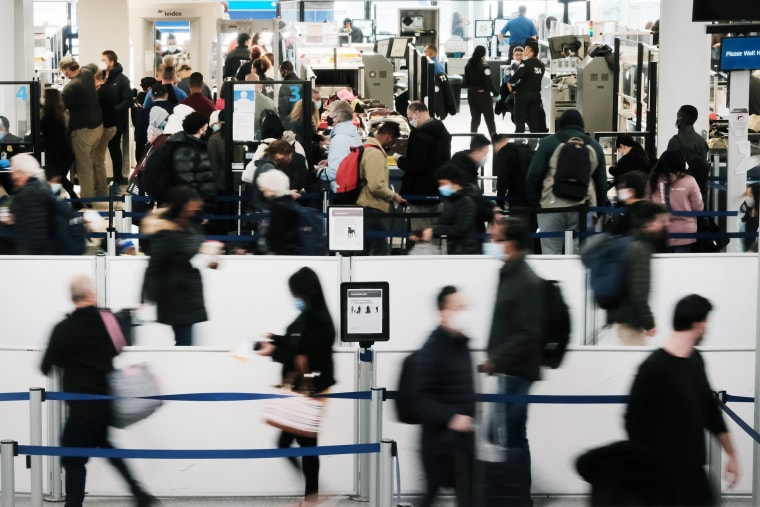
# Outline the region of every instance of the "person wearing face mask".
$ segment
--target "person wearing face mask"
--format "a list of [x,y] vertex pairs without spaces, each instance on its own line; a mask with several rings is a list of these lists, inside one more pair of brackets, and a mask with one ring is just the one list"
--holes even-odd
[[546,124],[546,117],[541,98],[542,81],[545,71],[544,63],[538,59],[539,46],[536,40],[526,40],[524,46],[524,58],[517,69],[512,75],[507,83],[509,91],[515,94],[514,114],[515,128],[516,133],[524,133],[526,124],[531,133],[539,133],[548,132]]
[[[324,394],[335,384],[332,348],[335,337],[335,328],[327,306],[319,277],[312,269],[303,266],[289,278],[288,283],[294,306],[299,315],[287,328],[284,335],[268,334],[257,353],[263,356],[270,356],[273,360],[282,364],[282,382],[293,385],[295,390]],[[298,505],[317,505],[319,486],[319,456],[303,456],[300,467],[296,458],[288,458],[296,469],[302,470],[305,480],[304,501]],[[278,448],[290,448],[296,441],[300,447],[316,447],[319,439],[300,436],[282,431],[278,439]],[[309,379],[306,375],[314,376]]]
[[493,136],[496,132],[493,102],[493,98],[499,95],[493,81],[490,68],[485,62],[486,52],[485,46],[477,45],[465,67],[464,79],[468,86],[467,97],[471,115],[470,132],[478,132],[482,114],[487,126],[489,136]]
[[[756,247],[752,250],[757,241],[758,226],[760,225],[760,184],[755,183],[748,186],[745,192],[743,201],[739,210],[739,216],[741,217],[740,226],[740,232],[746,233],[742,239],[743,248],[745,252],[756,251]],[[748,173],[748,179],[754,177],[750,175],[757,172],[760,167],[751,169]]]
[[634,140],[630,134],[619,134],[616,140],[617,151],[618,155],[616,165],[610,167],[609,172],[615,179],[614,183],[617,187],[620,182],[620,177],[625,174],[632,171],[639,171],[648,174],[651,166],[649,157],[641,144]]
[[331,103],[328,107],[330,117],[334,122],[329,135],[330,140],[327,159],[320,162],[319,167],[325,169],[317,174],[319,178],[330,182],[330,186],[333,193],[337,190],[335,181],[337,170],[341,162],[350,153],[350,148],[359,146],[363,143],[353,122],[354,112],[349,103],[344,100],[338,100]]
[[471,137],[470,144],[470,149],[457,152],[452,157],[450,163],[462,169],[467,176],[467,182],[477,186],[479,182],[478,178],[483,175],[483,169],[488,159],[489,150],[491,143],[487,137],[481,134],[476,134]]
[[632,171],[624,174],[618,178],[617,190],[618,202],[622,209],[622,213],[608,217],[603,226],[604,232],[608,232],[615,235],[628,235],[632,233],[629,215],[635,215],[638,208],[644,200],[646,196],[647,175],[640,171]]
[[467,178],[460,168],[447,164],[434,173],[438,181],[440,195],[444,198],[444,204],[443,211],[435,225],[422,231],[420,235],[412,235],[411,240],[429,242],[436,238],[446,237],[447,254],[476,255],[482,252],[482,242],[479,237],[485,232],[484,225],[477,222],[477,205],[476,200],[480,195],[479,189],[474,185],[466,183]]
[[[541,378],[542,336],[544,325],[544,291],[545,281],[538,276],[526,262],[526,254],[531,245],[528,224],[520,218],[507,217],[493,222],[490,229],[491,241],[484,244],[484,254],[503,262],[500,270],[491,326],[487,348],[487,360],[477,368],[482,373],[498,375],[498,394],[517,395],[528,395],[533,383]],[[530,495],[531,487],[531,457],[526,428],[528,409],[527,402],[505,403],[503,411],[494,414],[493,426],[497,435],[503,435],[500,445],[507,449],[506,469],[502,484],[494,487],[500,491],[508,491],[510,496],[502,505],[533,506]]]
[[[409,138],[405,155],[393,154],[399,169],[404,172],[401,181],[401,191],[403,195],[426,196],[436,196],[438,192],[438,187],[434,173],[448,162],[451,156],[451,136],[442,121],[431,117],[427,106],[419,101],[411,101],[407,109],[407,117],[412,128]],[[409,208],[410,213],[432,213],[440,209],[437,202],[430,203],[421,201],[410,203]],[[421,231],[433,226],[434,218],[411,218],[411,231]]]
[[414,409],[422,425],[421,438],[421,451],[422,463],[426,478],[426,489],[421,506],[426,507],[433,505],[438,490],[442,487],[454,487],[458,506],[473,506],[472,476],[474,453],[473,437],[474,433],[473,419],[475,412],[475,393],[473,375],[473,365],[468,347],[469,338],[467,334],[472,332],[470,316],[466,299],[454,286],[444,286],[437,296],[439,324],[417,354],[415,382],[409,389],[415,400]]
[[172,33],[170,33],[167,38],[167,49],[160,55],[163,57],[169,55],[176,55],[181,53],[181,49],[177,44],[176,36]]

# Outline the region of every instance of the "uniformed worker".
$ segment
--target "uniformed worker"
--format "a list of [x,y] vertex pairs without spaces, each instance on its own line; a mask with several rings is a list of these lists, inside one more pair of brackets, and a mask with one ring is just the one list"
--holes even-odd
[[488,129],[489,135],[493,136],[496,132],[492,97],[497,96],[498,92],[493,82],[490,69],[485,61],[486,50],[484,46],[477,45],[465,67],[465,78],[468,88],[467,97],[471,115],[471,127],[470,132],[477,133],[483,115]]
[[538,52],[538,43],[533,40],[526,40],[524,48],[524,56],[521,64],[509,80],[508,85],[510,91],[515,93],[514,120],[516,133],[524,133],[526,123],[531,133],[540,133],[547,132],[545,112],[542,104],[541,93],[542,80],[545,70],[544,64],[537,58]]

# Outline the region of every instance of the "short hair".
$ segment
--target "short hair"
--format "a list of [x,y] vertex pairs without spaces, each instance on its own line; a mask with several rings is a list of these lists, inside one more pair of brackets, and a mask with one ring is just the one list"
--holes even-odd
[[204,79],[203,75],[199,72],[193,72],[189,77],[188,84],[190,88],[202,88],[204,83]]
[[458,185],[463,186],[467,183],[470,178],[469,177],[465,170],[455,165],[449,163],[444,165],[435,171],[434,176],[435,180],[447,180]]
[[693,125],[697,121],[698,117],[698,110],[695,106],[686,104],[688,105],[682,105],[679,109],[677,114],[680,114],[684,124],[689,125]]
[[491,142],[485,135],[481,134],[476,134],[471,137],[470,144],[470,152],[475,151],[487,146],[491,145]]
[[262,189],[270,190],[276,197],[281,197],[290,194],[290,181],[287,175],[283,171],[276,169],[269,169],[258,176],[255,183]]
[[499,231],[502,240],[515,242],[518,250],[523,251],[528,249],[530,245],[530,231],[527,222],[521,218],[513,217],[504,217],[494,221],[494,224]]
[[400,129],[399,124],[393,121],[386,121],[379,125],[376,131],[376,136],[377,134],[386,135],[390,135],[397,138],[400,136]]
[[408,109],[409,109],[415,112],[426,112],[429,110],[428,108],[423,102],[419,101],[413,101],[408,104]]
[[635,170],[625,173],[619,177],[617,186],[620,188],[627,188],[633,190],[634,196],[638,199],[642,199],[645,197],[647,181],[647,174],[642,171]]
[[209,117],[199,112],[193,111],[186,116],[182,121],[182,128],[185,133],[189,135],[194,135],[198,133],[202,128],[208,125]]
[[151,92],[153,97],[162,97],[168,94],[168,91],[167,86],[161,83],[156,83],[158,84],[154,84],[151,88]]
[[112,50],[106,50],[102,52],[102,55],[106,57],[109,61],[113,62],[117,62],[118,61],[118,57],[116,53]]
[[174,33],[169,33],[167,38],[167,42],[169,40],[176,40],[176,37]]
[[7,117],[5,116],[0,116],[0,121],[7,132],[10,128],[10,123]]
[[458,292],[457,287],[450,285],[448,285],[443,287],[440,291],[437,296],[437,304],[438,310],[443,310],[445,309],[447,297]]
[[524,47],[529,47],[535,55],[539,55],[539,46],[537,41],[531,39],[524,41]]
[[518,45],[513,48],[513,54],[516,52],[524,52],[524,47]]
[[162,78],[163,80],[172,81],[175,79],[175,67],[171,65],[166,65],[163,70],[162,74]]
[[281,71],[286,71],[290,73],[294,72],[294,67],[292,63],[292,62],[285,60],[287,61],[284,61],[280,64],[279,69]]
[[80,67],[78,62],[74,58],[70,57],[65,57],[59,62],[59,67],[61,71],[68,69],[74,71],[78,70]]
[[424,49],[429,49],[437,55],[438,51],[437,47],[436,46],[432,44],[427,44]]
[[269,144],[266,148],[264,152],[266,156],[271,158],[271,156],[277,154],[286,155],[290,155],[294,153],[294,149],[292,145],[288,142],[284,140],[275,140]]
[[494,134],[491,139],[492,144],[495,144],[502,141],[508,141],[508,136],[505,134]]
[[78,274],[73,277],[70,282],[69,287],[71,298],[74,303],[77,303],[90,295],[95,294],[95,282],[91,275],[85,274]]
[[709,300],[698,294],[690,294],[679,300],[676,305],[673,316],[673,327],[674,331],[688,331],[697,323],[706,321],[709,313],[714,308]]
[[342,100],[337,100],[339,101],[332,102],[329,107],[330,114],[336,117],[338,122],[353,120],[353,110],[349,102]]
[[240,47],[246,44],[246,42],[250,40],[250,35],[247,33],[239,33],[237,37],[237,43]]
[[626,214],[630,225],[632,229],[636,230],[640,229],[655,220],[657,216],[668,213],[666,208],[660,204],[644,200],[639,202],[634,206],[628,208]]

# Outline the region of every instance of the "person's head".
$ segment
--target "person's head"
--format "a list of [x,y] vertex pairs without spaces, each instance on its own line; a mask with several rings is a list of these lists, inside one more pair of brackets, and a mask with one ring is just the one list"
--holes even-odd
[[0,116],[0,134],[2,134],[2,137],[9,133],[10,127],[10,123],[7,117],[5,116]]
[[192,73],[192,68],[189,64],[185,63],[183,63],[178,66],[176,70],[177,74],[178,79],[190,78],[189,77]]
[[247,33],[239,33],[237,37],[237,44],[239,47],[243,47],[247,45],[250,40],[250,35]]
[[411,126],[414,127],[419,127],[430,119],[428,107],[422,101],[413,101],[409,103],[407,110],[407,117]]
[[558,123],[560,129],[564,128],[571,127],[579,128],[580,130],[584,130],[585,126],[584,120],[580,111],[576,109],[569,109],[564,111],[560,117]]
[[263,114],[261,125],[261,129],[262,139],[278,139],[282,138],[285,129],[279,116],[275,111],[270,110]]
[[524,56],[524,48],[521,46],[517,46],[513,48],[513,59],[518,62],[521,62]]
[[147,77],[143,77],[140,81],[140,85],[143,92],[146,92],[154,86],[154,85],[158,83],[158,82],[154,77],[150,76],[145,76]]
[[434,177],[438,182],[439,193],[444,197],[448,197],[461,190],[466,185],[468,178],[464,170],[452,164],[446,164],[434,172]]
[[647,180],[647,174],[641,171],[630,171],[620,176],[618,181],[617,190],[618,199],[625,204],[629,204],[633,202],[641,200],[645,197]]
[[254,44],[250,46],[249,56],[251,61],[253,61],[263,56],[263,51],[261,47],[258,44]]
[[523,52],[523,58],[527,59],[528,58],[532,58],[537,56],[539,52],[538,41],[531,39],[524,41],[523,47],[524,51]]
[[272,67],[270,60],[265,55],[261,55],[253,60],[252,64],[252,68],[257,75],[261,77],[265,75],[268,70]]
[[[65,107],[60,90],[52,87],[49,87],[44,89],[43,95],[44,103],[42,110],[42,116],[44,117],[50,114],[63,118],[65,111]],[[7,118],[1,116],[0,119],[4,133],[7,133],[8,129],[6,125]]]
[[636,206],[629,209],[626,214],[628,218],[630,226],[634,232],[638,232],[656,245],[662,247],[667,235],[667,228],[669,221],[669,215],[667,209],[662,205],[649,201],[641,201]]
[[624,133],[617,136],[616,141],[617,152],[622,155],[626,155],[632,150],[633,146],[637,144],[633,137],[630,134]]
[[689,332],[690,336],[693,340],[695,346],[701,342],[706,332],[707,326],[707,321],[709,314],[712,310],[713,306],[709,300],[697,294],[690,294],[679,300],[676,305],[673,316],[673,329],[677,332]]
[[182,128],[185,134],[199,139],[205,134],[208,128],[208,118],[200,112],[191,112],[182,120]]
[[151,88],[151,94],[153,101],[159,100],[163,100],[167,99],[168,95],[168,91],[167,86],[161,83],[156,83]]
[[287,168],[292,161],[294,152],[293,146],[287,141],[279,139],[270,143],[265,150],[265,155],[277,168],[282,169]]
[[351,29],[352,27],[352,22],[351,18],[345,18],[343,21],[343,26],[346,28]]
[[216,110],[211,113],[209,120],[209,126],[213,132],[217,132],[222,126],[223,122],[221,118],[222,111]]
[[427,57],[432,58],[437,57],[438,51],[436,46],[431,44],[429,44],[424,47],[424,53]]
[[20,188],[26,185],[31,178],[36,178],[44,181],[44,172],[41,168],[38,160],[32,155],[28,153],[21,153],[14,156],[10,159],[10,163],[11,177],[14,185]]
[[264,172],[257,178],[256,183],[265,199],[272,199],[285,196],[290,194],[290,182],[288,177],[283,171],[276,169],[271,169]]
[[95,282],[92,276],[87,274],[78,274],[73,277],[70,282],[69,287],[70,294],[72,301],[77,308],[82,308],[92,306],[96,306],[97,302],[96,293]]
[[170,65],[166,65],[163,69],[161,77],[162,77],[162,83],[172,85],[176,80],[176,76],[175,67]]
[[329,115],[333,118],[334,123],[338,123],[346,121],[353,121],[353,110],[349,102],[342,100],[338,100],[333,102],[329,106]]
[[467,315],[468,306],[466,300],[461,292],[454,286],[449,285],[442,288],[437,297],[437,305],[441,327],[453,334],[463,334],[469,326]]
[[322,313],[326,313],[327,308],[320,280],[317,274],[310,267],[303,267],[297,271],[289,278],[288,283],[289,288],[292,295],[297,301],[293,302],[299,310],[307,309]]
[[470,61],[475,62],[482,60],[486,55],[486,49],[483,45],[479,45],[474,48]]
[[59,68],[64,76],[68,79],[78,76],[81,71],[79,64],[74,58],[70,57],[65,57],[61,59],[59,64]]
[[204,79],[203,75],[199,72],[193,72],[189,77],[188,83],[189,89],[193,92],[202,92],[204,83]]
[[105,72],[102,70],[99,69],[93,74],[93,78],[97,89],[98,88],[105,83]]
[[162,52],[163,48],[162,42],[160,40],[156,40],[154,44],[154,49],[155,53],[159,54]]
[[527,11],[527,7],[524,5],[520,5],[518,8],[518,14],[523,16],[525,15]]
[[484,244],[484,250],[487,255],[506,262],[511,262],[521,257],[530,247],[529,227],[527,222],[522,219],[514,217],[503,217],[497,220],[493,220],[489,228],[490,239],[489,243]]
[[167,38],[167,50],[171,52],[173,52],[177,50],[177,40],[175,34],[171,33],[170,33]]
[[166,203],[169,207],[163,212],[162,217],[168,220],[183,224],[188,224],[196,214],[202,210],[203,202],[197,190],[187,185],[181,185],[170,189],[167,193]]
[[698,111],[696,107],[692,105],[682,105],[677,112],[677,116],[676,127],[680,129],[681,127],[694,125],[698,118]]
[[491,143],[485,135],[481,134],[476,134],[471,137],[469,153],[470,157],[480,166],[484,165],[488,157],[489,149]]
[[114,51],[110,50],[104,50],[101,55],[101,61],[106,65],[106,70],[111,71],[118,60],[118,56]]
[[290,75],[294,73],[294,67],[291,61],[285,61],[281,63],[279,67],[279,71],[280,75],[283,79]]
[[681,177],[687,173],[685,157],[680,150],[667,150],[661,154],[652,171],[652,175],[650,181],[650,185],[653,192],[658,185],[661,178],[668,180]]
[[492,149],[494,154],[498,153],[508,142],[510,140],[506,134],[494,134],[491,139],[492,144],[493,148]]
[[384,121],[377,129],[374,138],[386,149],[393,145],[400,136],[400,129],[399,124],[393,121]]

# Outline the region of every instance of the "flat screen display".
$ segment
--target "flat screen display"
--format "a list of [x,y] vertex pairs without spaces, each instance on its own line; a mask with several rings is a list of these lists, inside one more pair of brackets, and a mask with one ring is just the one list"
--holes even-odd
[[757,0],[693,0],[692,20],[696,22],[731,21],[760,21],[760,2]]
[[723,71],[760,69],[760,36],[754,36],[750,37],[723,37],[721,44],[721,48],[720,69]]
[[388,58],[405,58],[407,53],[408,45],[411,39],[409,38],[394,38],[391,45],[389,53]]
[[388,341],[390,337],[389,330],[389,282],[342,282],[341,287],[341,342],[365,342]]

